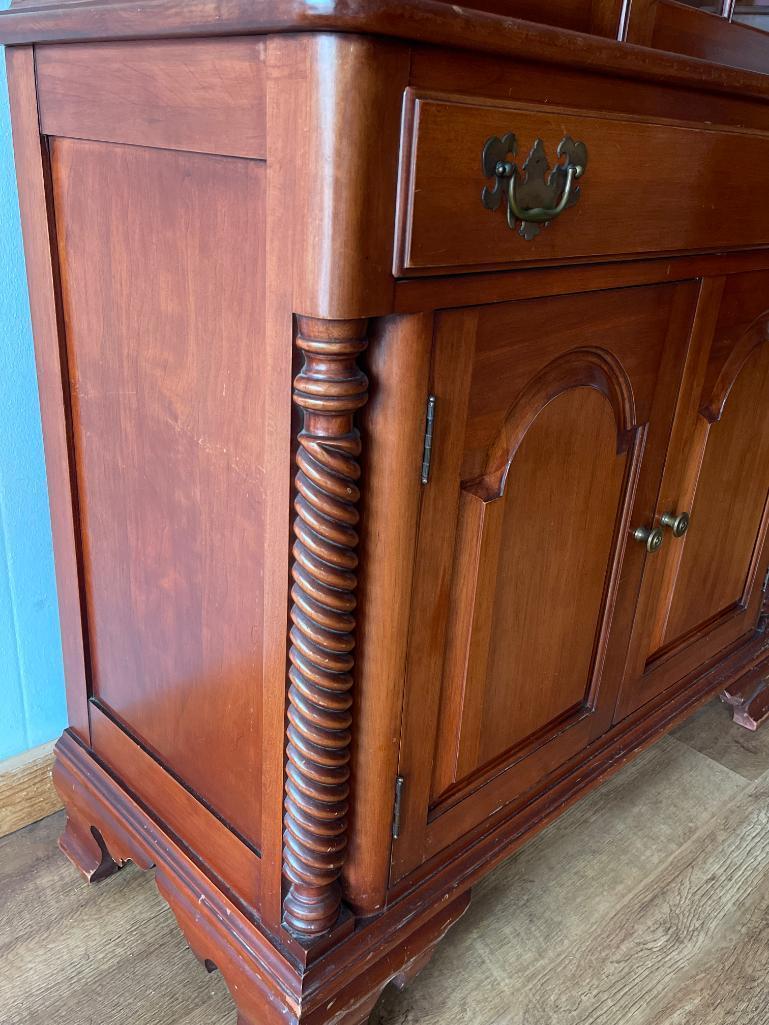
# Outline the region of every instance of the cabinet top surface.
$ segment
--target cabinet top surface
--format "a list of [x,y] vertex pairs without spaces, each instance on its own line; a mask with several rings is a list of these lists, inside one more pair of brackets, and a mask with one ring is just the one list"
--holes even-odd
[[15,0],[11,9],[0,13],[0,42],[6,45],[148,38],[173,38],[310,31],[360,33],[508,56],[522,60],[563,65],[620,76],[758,96],[769,96],[769,76],[710,63],[699,59],[673,54],[432,0],[147,0],[139,5],[133,0]]

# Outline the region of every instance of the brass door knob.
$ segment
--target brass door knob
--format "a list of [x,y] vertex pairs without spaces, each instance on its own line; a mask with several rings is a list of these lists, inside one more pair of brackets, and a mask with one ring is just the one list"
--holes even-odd
[[679,538],[683,536],[688,530],[690,523],[690,516],[686,511],[679,514],[671,513],[664,514],[660,518],[663,525],[670,528],[674,537]]
[[652,528],[638,527],[633,532],[634,539],[640,543],[644,543],[649,553],[654,553],[660,548],[664,540],[664,532],[660,527]]

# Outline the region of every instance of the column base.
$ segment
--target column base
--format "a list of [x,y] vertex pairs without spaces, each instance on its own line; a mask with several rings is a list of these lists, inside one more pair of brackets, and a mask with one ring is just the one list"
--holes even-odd
[[170,906],[194,954],[208,970],[219,968],[238,1009],[238,1025],[364,1025],[382,992],[391,982],[401,988],[426,965],[440,940],[469,905],[469,890],[448,896],[437,906],[387,925],[375,922],[347,935],[307,966],[293,959],[286,944],[274,945],[260,926],[256,910],[236,904],[161,824],[145,812],[119,783],[102,768],[76,738],[67,731],[57,745],[54,781],[67,810],[67,823],[59,845],[89,882],[104,878],[131,860],[142,870],[154,869],[158,889]]

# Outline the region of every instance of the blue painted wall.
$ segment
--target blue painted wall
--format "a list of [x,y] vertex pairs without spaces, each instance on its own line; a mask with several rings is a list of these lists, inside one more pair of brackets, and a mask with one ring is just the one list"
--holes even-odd
[[[55,738],[65,726],[65,705],[61,651],[42,440],[26,282],[15,181],[4,57],[0,63],[0,760]],[[8,6],[9,0],[0,0],[0,9]]]

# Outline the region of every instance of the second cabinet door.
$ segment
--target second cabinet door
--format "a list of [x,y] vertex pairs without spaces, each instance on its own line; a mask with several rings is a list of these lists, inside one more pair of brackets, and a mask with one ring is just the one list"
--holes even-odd
[[689,529],[677,539],[673,535],[646,567],[616,716],[618,720],[682,680],[732,645],[737,645],[754,632],[761,607],[769,557],[766,544],[769,484],[769,273],[759,272],[703,282],[701,294],[660,493],[656,503],[656,522],[667,513],[691,513]]
[[684,283],[542,299],[446,312],[436,318],[432,378],[436,402],[432,473],[424,491],[419,530],[400,769],[404,782],[399,836],[394,845],[393,875],[396,880],[530,788],[606,730],[611,722],[647,547],[633,539],[637,511],[655,507],[688,341],[697,285]]

